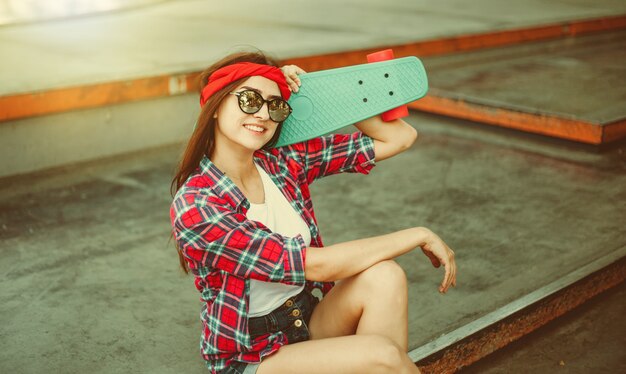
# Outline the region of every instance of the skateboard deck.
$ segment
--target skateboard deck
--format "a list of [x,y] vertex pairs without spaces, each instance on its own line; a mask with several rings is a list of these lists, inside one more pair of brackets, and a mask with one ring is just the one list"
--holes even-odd
[[307,73],[299,75],[301,85],[297,93],[293,93],[288,101],[293,110],[290,116],[284,121],[280,136],[276,147],[292,144],[320,136],[379,114],[421,98],[427,94],[428,86],[425,70],[420,60],[415,57],[405,57],[396,59]]

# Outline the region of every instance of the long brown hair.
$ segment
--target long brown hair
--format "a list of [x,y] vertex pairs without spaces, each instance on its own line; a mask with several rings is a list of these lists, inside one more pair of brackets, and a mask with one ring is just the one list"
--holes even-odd
[[[229,84],[210,97],[201,109],[195,128],[182,155],[171,184],[170,190],[172,198],[194,171],[198,168],[203,156],[211,158],[215,147],[215,135],[216,119],[213,118],[223,99],[247,78],[242,78]],[[241,62],[251,62],[279,67],[279,62],[260,51],[234,53],[225,57],[211,65],[200,74],[199,81],[199,87],[200,93],[206,85],[211,74],[222,67]],[[180,266],[185,273],[189,272],[187,262],[178,243],[175,243],[179,258]],[[276,131],[272,139],[261,148],[270,149],[277,143],[283,123],[279,123]],[[174,235],[174,231],[171,232],[170,241]]]

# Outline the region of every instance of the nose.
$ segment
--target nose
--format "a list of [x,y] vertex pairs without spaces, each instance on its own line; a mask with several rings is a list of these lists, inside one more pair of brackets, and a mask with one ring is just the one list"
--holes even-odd
[[254,113],[254,117],[265,121],[269,119],[269,106],[268,102],[264,102],[262,106],[258,112]]

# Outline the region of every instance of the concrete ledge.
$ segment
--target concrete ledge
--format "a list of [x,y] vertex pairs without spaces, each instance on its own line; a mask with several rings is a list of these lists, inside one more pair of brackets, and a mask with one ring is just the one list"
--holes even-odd
[[621,283],[626,279],[626,247],[622,247],[529,294],[462,327],[443,335],[439,338],[410,352],[409,355],[424,373],[451,373],[480,359],[544,325],[554,319],[573,309],[596,295]]
[[[0,122],[69,111],[73,110],[98,107],[128,102],[183,94],[197,89],[196,82],[199,71],[177,72],[172,74],[63,88],[0,96]],[[412,56],[428,56],[509,45],[532,41],[544,40],[626,28],[626,15],[593,19],[561,22],[546,25],[483,33],[465,35],[373,48],[319,55],[286,59],[285,63],[298,65],[309,71],[313,71],[356,64],[365,63],[365,54],[392,47],[397,57]]]
[[0,122],[65,112],[82,109],[95,108],[124,103],[157,98],[179,95],[187,93],[191,87],[196,87],[195,81],[198,73],[181,74],[149,77],[139,79],[80,86],[14,95],[8,95],[0,97]]
[[364,63],[365,55],[383,49],[392,48],[396,57],[414,56],[423,57],[478,50],[488,48],[507,46],[528,42],[555,39],[598,32],[622,29],[626,28],[626,14],[613,17],[605,17],[587,20],[560,22],[554,24],[483,33],[461,35],[445,38],[422,41],[412,43],[383,46],[375,48],[289,59],[285,62],[304,67],[308,70],[313,71]]
[[588,144],[597,145],[613,142],[626,137],[626,120],[620,120],[605,124],[553,115],[520,111],[472,102],[470,99],[448,97],[435,93],[431,93],[418,101],[409,104],[409,108],[432,113],[469,120],[486,124],[509,128]]

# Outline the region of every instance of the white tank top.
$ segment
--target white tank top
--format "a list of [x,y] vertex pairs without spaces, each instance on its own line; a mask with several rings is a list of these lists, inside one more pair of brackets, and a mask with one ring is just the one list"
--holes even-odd
[[[265,202],[261,204],[251,204],[247,214],[248,219],[254,220],[262,223],[272,231],[291,238],[301,233],[306,246],[310,245],[311,238],[308,226],[302,218],[263,169],[254,163],[260,174],[265,192]],[[255,317],[267,314],[283,304],[287,299],[298,294],[303,290],[304,286],[297,286],[276,282],[268,282],[250,279],[250,294],[249,317]]]

